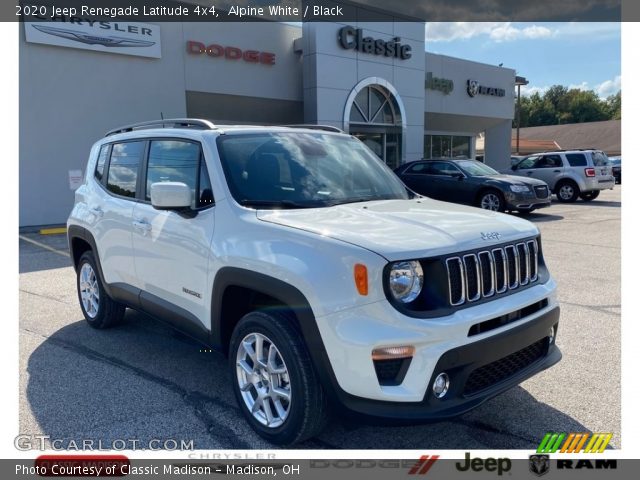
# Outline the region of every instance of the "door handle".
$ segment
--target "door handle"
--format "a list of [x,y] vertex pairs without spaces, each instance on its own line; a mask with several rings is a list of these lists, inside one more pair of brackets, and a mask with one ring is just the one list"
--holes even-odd
[[553,173],[561,173],[561,170],[554,170]]
[[132,223],[134,227],[135,228],[142,231],[142,234],[145,235],[150,231],[151,231],[152,226],[145,220],[134,220]]
[[533,172],[532,171],[528,171],[527,174],[527,175],[531,176],[529,175],[532,175]]
[[94,208],[90,208],[90,212],[97,217],[101,218],[104,214],[104,211],[99,207],[92,207]]

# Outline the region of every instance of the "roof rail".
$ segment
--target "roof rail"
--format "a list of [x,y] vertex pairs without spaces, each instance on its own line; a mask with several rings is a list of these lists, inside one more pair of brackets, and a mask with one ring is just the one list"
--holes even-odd
[[123,126],[109,131],[104,135],[107,137],[112,135],[126,132],[130,132],[134,130],[157,127],[166,128],[196,128],[200,129],[213,130],[218,128],[211,122],[203,119],[179,118],[174,118],[170,119],[165,119],[142,122]]
[[333,126],[327,125],[303,124],[292,124],[288,125],[281,125],[289,128],[303,128],[316,130],[320,130],[339,133],[346,133],[342,129]]

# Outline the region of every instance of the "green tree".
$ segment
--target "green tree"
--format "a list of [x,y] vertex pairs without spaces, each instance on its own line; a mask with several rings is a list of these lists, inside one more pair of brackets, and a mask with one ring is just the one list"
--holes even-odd
[[[537,92],[529,96],[521,97],[520,127],[589,122],[621,118],[621,91],[605,100],[600,99],[594,91],[586,91],[578,89],[570,89],[561,85],[553,85],[542,95]],[[515,117],[513,125],[518,125]]]

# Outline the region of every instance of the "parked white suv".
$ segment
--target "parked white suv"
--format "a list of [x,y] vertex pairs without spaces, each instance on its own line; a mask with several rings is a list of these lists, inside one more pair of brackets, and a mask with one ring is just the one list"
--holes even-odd
[[507,172],[516,175],[544,180],[560,202],[575,202],[579,196],[583,201],[592,201],[598,197],[601,190],[614,188],[615,182],[611,165],[605,153],[601,151],[592,149],[588,150],[564,150],[538,153],[526,157],[511,167],[512,172]]
[[169,323],[201,342],[228,355],[235,394],[246,419],[261,436],[277,444],[291,444],[317,434],[324,425],[330,405],[368,416],[401,419],[438,419],[459,415],[559,361],[561,354],[555,343],[559,317],[556,286],[544,264],[538,228],[528,221],[494,212],[432,200],[411,192],[361,141],[332,127],[280,127],[216,126],[205,120],[175,119],[132,125],[112,131],[92,146],[85,177],[68,222],[68,234],[82,312],[90,326],[103,329],[121,321],[126,307],[142,311]]

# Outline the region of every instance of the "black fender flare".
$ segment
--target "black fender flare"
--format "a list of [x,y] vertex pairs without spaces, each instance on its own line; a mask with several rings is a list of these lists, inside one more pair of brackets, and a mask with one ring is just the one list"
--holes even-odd
[[67,230],[67,233],[70,255],[74,270],[76,269],[73,239],[78,238],[86,242],[91,247],[96,263],[96,265],[101,282],[108,295],[113,296],[110,287],[105,280],[103,273],[95,239],[90,231],[83,227],[76,225],[70,225]]
[[289,307],[297,318],[299,327],[317,373],[327,394],[331,397],[336,393],[341,390],[338,384],[318,328],[314,313],[308,301],[302,292],[294,286],[276,278],[250,270],[234,267],[223,267],[216,274],[213,284],[213,289],[211,301],[211,331],[212,343],[219,346],[226,351],[228,345],[222,345],[222,300],[227,287],[243,287],[273,297]]

